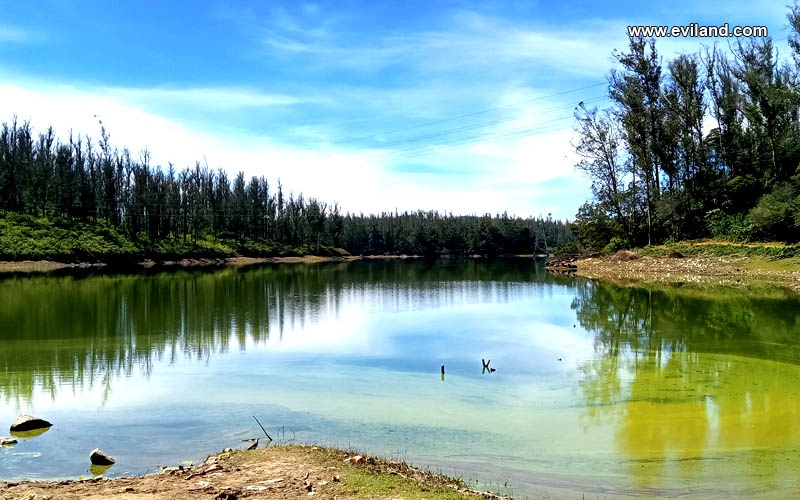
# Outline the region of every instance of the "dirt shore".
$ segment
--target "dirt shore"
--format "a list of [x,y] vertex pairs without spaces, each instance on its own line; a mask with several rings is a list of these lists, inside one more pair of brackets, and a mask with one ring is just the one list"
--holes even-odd
[[[243,257],[239,256],[227,258],[197,258],[158,262],[151,260],[136,262],[122,268],[129,270],[133,268],[148,269],[157,267],[172,268],[178,267],[183,268],[230,265],[235,266],[241,266],[262,263],[305,263],[328,262],[343,262],[364,259],[413,259],[419,257],[408,255],[381,255],[359,256],[310,256],[264,257]],[[109,268],[108,264],[100,263],[70,263],[51,261],[0,261],[0,274],[49,272],[74,269],[74,270],[97,269]]]
[[251,451],[222,452],[209,457],[203,465],[166,468],[162,473],[130,478],[108,479],[101,477],[83,480],[52,482],[25,481],[21,482],[0,482],[0,498],[7,500],[43,500],[47,499],[82,500],[116,499],[121,500],[169,500],[202,499],[229,500],[244,498],[275,499],[304,498],[314,497],[334,500],[342,498],[429,499],[485,498],[499,500],[503,497],[470,489],[455,479],[412,467],[402,462],[395,462],[364,456],[356,464],[346,459],[356,457],[344,451],[316,446],[277,446]]
[[679,252],[670,252],[666,251],[649,255],[642,251],[622,251],[615,254],[592,258],[581,259],[576,262],[578,275],[610,281],[620,284],[658,283],[672,285],[689,285],[704,287],[719,285],[758,289],[769,287],[783,288],[800,293],[800,258],[772,258],[756,255],[709,255],[701,252],[695,255],[684,255]]

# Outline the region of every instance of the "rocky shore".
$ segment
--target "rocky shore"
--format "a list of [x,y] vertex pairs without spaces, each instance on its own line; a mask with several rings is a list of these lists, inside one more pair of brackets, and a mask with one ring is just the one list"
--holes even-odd
[[685,253],[677,251],[650,252],[640,251],[622,251],[614,254],[581,259],[576,261],[576,274],[590,278],[605,280],[624,285],[656,283],[670,285],[687,285],[700,287],[719,286],[729,286],[754,289],[773,288],[780,288],[800,293],[800,258],[773,258],[745,253],[722,255],[713,255],[707,252]]
[[467,487],[459,480],[413,467],[405,463],[352,454],[341,450],[317,446],[293,446],[285,445],[245,451],[225,451],[209,456],[204,463],[192,466],[165,467],[161,472],[140,477],[109,479],[103,477],[55,482],[24,481],[20,482],[0,482],[0,498],[11,500],[45,500],[49,499],[80,500],[116,499],[121,500],[174,500],[195,499],[234,500],[244,498],[274,499],[307,498],[342,499],[346,498],[459,499],[483,498],[497,500],[505,498],[491,493],[477,491]]

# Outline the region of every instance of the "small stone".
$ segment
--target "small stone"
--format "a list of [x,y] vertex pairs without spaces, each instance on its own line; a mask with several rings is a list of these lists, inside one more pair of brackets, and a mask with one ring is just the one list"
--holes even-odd
[[17,440],[12,438],[6,437],[0,437],[0,446],[7,446],[17,444]]
[[29,415],[20,415],[10,427],[10,431],[15,432],[21,432],[52,427],[51,423],[45,420]]
[[97,465],[108,466],[115,464],[115,460],[110,456],[102,451],[98,448],[96,448],[90,452],[90,460],[93,465]]

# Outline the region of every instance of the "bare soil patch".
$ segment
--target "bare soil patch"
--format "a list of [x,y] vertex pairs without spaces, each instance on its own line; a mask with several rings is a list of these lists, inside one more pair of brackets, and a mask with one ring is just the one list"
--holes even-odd
[[701,286],[720,285],[742,287],[757,287],[772,286],[789,289],[800,294],[800,263],[795,259],[784,259],[778,264],[771,260],[761,257],[731,256],[687,256],[674,252],[661,256],[640,255],[633,252],[624,251],[611,255],[579,260],[577,274],[592,278],[602,279],[622,284],[642,283],[691,284]]
[[279,446],[250,451],[223,452],[209,457],[204,464],[192,467],[171,467],[161,473],[138,477],[114,479],[97,478],[79,481],[0,483],[0,498],[7,500],[44,500],[48,499],[83,500],[117,499],[122,500],[170,500],[201,499],[230,500],[244,498],[273,499],[308,498],[337,499],[341,498],[434,499],[484,498],[501,499],[497,495],[471,490],[455,479],[412,467],[402,462],[394,462],[367,456],[355,463],[345,460],[352,455],[339,450],[314,446]]

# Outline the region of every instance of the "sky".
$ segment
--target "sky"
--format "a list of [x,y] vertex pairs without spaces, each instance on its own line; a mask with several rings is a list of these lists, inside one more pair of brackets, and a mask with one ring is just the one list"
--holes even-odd
[[[589,106],[607,106],[606,77],[613,66],[612,51],[627,49],[627,25],[737,24],[766,26],[787,58],[786,1],[581,2],[525,1],[357,1],[314,2],[292,1],[61,1],[15,2],[0,0],[0,121],[29,120],[38,132],[52,125],[63,139],[70,132],[98,137],[101,119],[115,146],[138,153],[147,148],[154,163],[193,166],[197,161],[233,174],[264,175],[274,186],[280,179],[285,191],[340,204],[344,211],[359,212],[430,209],[459,214],[507,213],[524,217],[551,214],[557,218],[573,218],[579,206],[591,196],[590,181],[575,169],[573,108],[582,100]],[[710,39],[659,39],[657,45],[664,58],[697,50]]]

